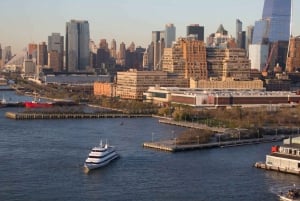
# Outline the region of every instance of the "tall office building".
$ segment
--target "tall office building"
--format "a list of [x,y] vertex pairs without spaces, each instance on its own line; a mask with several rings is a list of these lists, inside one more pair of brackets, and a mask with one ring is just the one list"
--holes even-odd
[[187,27],[187,36],[192,35],[197,35],[197,39],[201,41],[204,41],[204,28],[203,26],[199,26],[199,24],[192,24],[188,26]]
[[36,61],[37,55],[37,44],[33,43],[29,43],[31,44],[28,44],[28,59],[34,59],[32,60]]
[[89,65],[89,54],[90,56],[89,48],[90,36],[89,29],[89,25],[88,21],[71,20],[71,21],[66,23],[66,67],[68,72],[85,71]]
[[59,53],[63,53],[64,47],[64,37],[59,34],[61,33],[52,33],[52,35],[50,36],[48,36],[48,51],[57,51]]
[[3,50],[2,48],[2,60],[3,64],[5,64],[12,59],[12,55],[11,46],[6,46],[6,48],[5,46]]
[[246,41],[246,47],[248,53],[249,51],[249,45],[252,44],[252,40],[253,36],[254,26],[250,25],[248,26],[247,26]]
[[111,57],[116,59],[117,57],[117,47],[116,40],[114,39],[112,39],[110,49],[110,55]]
[[152,31],[152,41],[154,45],[153,63],[154,70],[160,70],[161,64],[161,60],[163,52],[163,48],[165,47],[165,31]]
[[48,64],[48,55],[47,46],[45,42],[43,42],[38,45],[37,60],[37,65],[42,66],[44,66]]
[[176,26],[175,28],[174,24],[166,24],[165,29],[165,46],[166,48],[170,48],[172,45],[172,44],[176,39]]
[[125,66],[126,50],[126,46],[124,42],[123,41],[120,45],[118,56],[117,63],[118,64],[122,66]]
[[238,19],[236,19],[236,42],[239,48],[240,44],[240,39],[239,41],[240,34],[242,31],[242,21],[241,21]]
[[291,11],[291,0],[265,0],[264,5],[263,12],[261,20],[255,22],[253,37],[253,44],[259,44],[271,42],[284,41],[288,41],[290,36]]
[[237,46],[237,47],[242,49],[246,49],[246,31],[242,31],[238,33]]
[[2,61],[2,52],[1,43],[0,45],[0,68],[3,66]]
[[61,33],[52,33],[52,35],[50,36],[48,36],[48,64],[51,68],[56,69],[53,71],[57,72],[61,72],[63,69],[63,64],[64,46],[64,37],[59,34]]

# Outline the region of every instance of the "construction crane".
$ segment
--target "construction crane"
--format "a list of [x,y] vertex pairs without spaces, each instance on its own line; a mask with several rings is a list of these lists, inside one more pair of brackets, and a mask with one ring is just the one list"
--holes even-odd
[[267,59],[264,69],[262,71],[262,75],[263,77],[267,77],[268,76],[268,72],[269,70],[270,64],[274,51],[278,46],[278,42],[276,42],[272,44],[272,47]]

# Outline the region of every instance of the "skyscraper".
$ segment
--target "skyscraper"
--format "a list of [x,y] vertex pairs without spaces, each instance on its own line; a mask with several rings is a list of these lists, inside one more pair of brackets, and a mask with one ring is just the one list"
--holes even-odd
[[41,42],[38,46],[37,59],[37,65],[42,66],[47,65],[48,63],[48,55],[47,46],[45,42]]
[[116,40],[114,39],[112,39],[110,49],[110,55],[111,57],[116,59],[117,57],[117,47]]
[[264,5],[263,12],[261,20],[255,22],[253,37],[253,44],[258,44],[271,42],[284,41],[288,41],[290,36],[291,4],[291,0],[265,0]]
[[197,39],[203,41],[204,41],[204,28],[203,26],[199,26],[199,24],[192,24],[188,26],[187,27],[187,36],[192,35],[197,35]]
[[172,44],[176,39],[176,27],[172,24],[166,24],[165,29],[165,46],[166,48],[170,48],[172,45]]
[[154,70],[160,70],[161,58],[163,53],[162,49],[165,47],[165,32],[163,31],[152,31],[152,41],[154,45],[153,63]]
[[240,37],[241,39],[242,25],[242,21],[241,21],[238,19],[236,19],[236,39],[235,37],[237,45],[240,49],[241,44]]
[[2,52],[1,43],[0,46],[0,69],[2,66]]
[[[52,35],[50,36],[48,36],[48,51],[50,55],[50,57],[48,57],[48,65],[54,69],[55,69],[55,72],[59,72],[63,70],[63,60],[64,42],[64,37],[62,36],[58,33],[52,33]],[[58,61],[53,61],[56,60]],[[57,53],[54,53],[55,52]]]
[[66,23],[66,67],[68,72],[85,71],[86,69],[89,65],[89,42],[90,40],[89,25],[88,21],[71,20],[71,21]]
[[2,60],[2,52],[1,43],[0,46],[0,60]]
[[252,45],[252,40],[253,36],[254,26],[250,25],[248,26],[247,26],[246,41],[246,47],[248,52],[249,46],[251,43]]

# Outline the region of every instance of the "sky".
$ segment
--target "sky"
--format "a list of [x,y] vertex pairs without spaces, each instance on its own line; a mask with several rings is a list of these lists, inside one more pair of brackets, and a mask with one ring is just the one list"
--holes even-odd
[[[229,33],[235,38],[235,25],[236,19],[240,19],[243,23],[243,31],[250,25],[254,25],[255,21],[261,19],[264,0],[24,0],[0,0],[0,43],[2,47],[11,46],[14,54],[26,47],[30,43],[48,42],[48,36],[54,33],[60,33],[65,37],[65,29],[66,23],[72,19],[81,20],[88,20],[90,28],[90,38],[98,44],[101,39],[106,39],[109,45],[112,39],[116,39],[118,48],[121,42],[125,43],[127,47],[133,42],[138,46],[146,47],[150,44],[152,31],[164,30],[165,24],[172,23],[176,26],[176,37],[186,37],[186,26],[193,24],[198,24],[205,27],[205,37],[215,32],[221,23]],[[300,9],[300,0],[294,0],[293,18],[293,27],[292,31],[293,35],[300,35],[300,12],[294,12]]]

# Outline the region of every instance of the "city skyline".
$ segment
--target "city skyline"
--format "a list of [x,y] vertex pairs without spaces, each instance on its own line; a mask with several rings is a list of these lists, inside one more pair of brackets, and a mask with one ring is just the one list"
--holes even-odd
[[[176,28],[176,38],[186,36],[186,27],[191,24],[198,24],[204,27],[204,31],[205,39],[210,34],[215,32],[221,23],[229,33],[235,38],[235,23],[238,18],[243,24],[243,30],[246,30],[248,25],[254,25],[255,21],[262,18],[261,14],[263,9],[264,0],[256,0],[250,1],[242,0],[238,2],[234,0],[201,2],[196,0],[189,0],[185,1],[173,0],[160,2],[159,0],[146,1],[130,0],[98,1],[91,0],[83,1],[79,0],[75,1],[68,0],[56,1],[45,0],[41,2],[36,0],[29,0],[25,2],[16,0],[2,1],[0,5],[2,9],[0,13],[0,20],[2,27],[0,35],[0,43],[2,47],[11,46],[14,54],[23,48],[27,47],[28,43],[39,43],[47,40],[48,36],[54,33],[59,33],[65,37],[65,23],[73,19],[78,20],[87,20],[90,25],[90,37],[98,45],[100,40],[104,38],[109,42],[114,38],[117,42],[117,47],[122,41],[128,46],[132,41],[137,46],[147,47],[151,40],[151,35],[152,31],[157,31],[164,30],[166,24],[173,23]],[[293,12],[293,27],[292,31],[293,35],[300,35],[300,28],[299,24],[300,17],[298,13]],[[293,2],[295,11],[300,6],[300,2]]]

